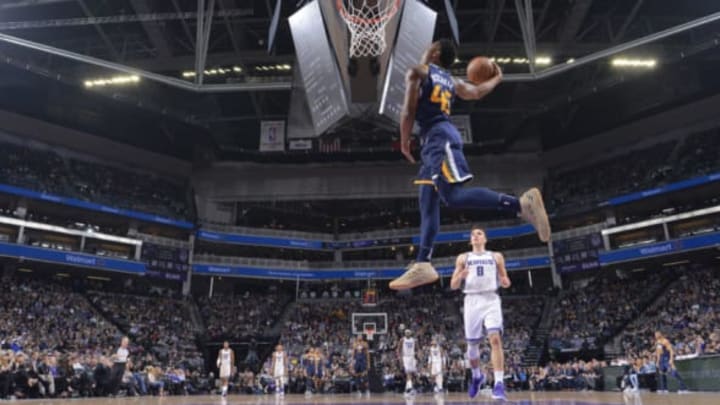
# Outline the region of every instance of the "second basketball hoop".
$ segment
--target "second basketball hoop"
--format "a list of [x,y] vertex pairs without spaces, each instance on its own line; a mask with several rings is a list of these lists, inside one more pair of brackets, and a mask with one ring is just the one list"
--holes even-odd
[[350,32],[350,58],[378,57],[386,50],[385,28],[389,20],[396,14],[400,7],[401,0],[336,0],[337,7]]

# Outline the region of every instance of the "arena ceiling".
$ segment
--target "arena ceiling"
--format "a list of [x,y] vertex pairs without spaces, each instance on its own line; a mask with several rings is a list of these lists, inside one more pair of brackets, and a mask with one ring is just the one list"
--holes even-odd
[[[86,87],[86,82],[119,76],[116,71],[0,41],[0,107],[138,146],[190,160],[198,156],[261,161],[303,161],[401,158],[392,152],[377,153],[378,149],[388,148],[396,134],[361,121],[336,134],[356,152],[331,155],[296,154],[264,155],[257,153],[259,120],[286,118],[295,57],[287,19],[305,1],[281,0],[280,21],[275,45],[269,53],[267,43],[270,23],[276,0],[7,0],[0,2],[0,33],[75,53],[146,70],[192,84],[198,45],[206,42],[197,33],[199,17],[198,3],[214,4],[207,45],[205,84],[214,85],[234,84],[240,91],[194,92],[150,80],[120,85]],[[506,82],[483,102],[459,104],[456,113],[471,113],[475,142],[468,153],[503,152],[523,139],[540,139],[545,148],[561,145],[646,116],[720,92],[719,61],[720,22],[715,21],[540,80]],[[503,66],[507,74],[529,73],[523,32],[516,6],[531,2],[537,56],[551,58],[550,66],[535,66],[538,71],[556,66],[720,12],[720,3],[713,0],[451,0],[459,22],[461,61],[478,54],[510,59]],[[439,13],[436,37],[451,36],[443,0],[430,0],[426,2]],[[656,61],[654,68],[612,66],[612,60],[619,57],[633,61]]]

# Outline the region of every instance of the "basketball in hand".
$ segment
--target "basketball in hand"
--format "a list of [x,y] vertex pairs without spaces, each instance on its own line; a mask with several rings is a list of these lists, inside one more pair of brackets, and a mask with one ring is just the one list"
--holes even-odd
[[495,75],[495,65],[486,57],[479,56],[472,59],[469,63],[467,67],[467,77],[470,82],[477,84],[483,83]]

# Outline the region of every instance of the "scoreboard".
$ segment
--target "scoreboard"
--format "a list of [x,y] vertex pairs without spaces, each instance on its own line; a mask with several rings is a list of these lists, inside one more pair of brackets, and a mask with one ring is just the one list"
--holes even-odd
[[559,273],[564,273],[596,269],[600,268],[599,253],[603,246],[603,241],[600,233],[593,233],[588,235],[553,241],[553,255],[556,268]]
[[149,243],[144,243],[142,247],[141,256],[142,261],[146,264],[146,274],[151,277],[161,278],[169,280],[185,280],[188,271],[190,267],[189,262],[189,250],[186,248],[180,248],[160,245]]

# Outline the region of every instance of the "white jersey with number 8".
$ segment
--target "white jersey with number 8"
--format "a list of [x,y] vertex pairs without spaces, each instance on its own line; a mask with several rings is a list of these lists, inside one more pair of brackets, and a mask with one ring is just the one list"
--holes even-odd
[[493,252],[487,251],[482,253],[476,253],[470,252],[466,254],[465,265],[468,270],[468,274],[465,280],[464,293],[466,294],[492,292],[498,291],[498,275],[497,264]]

